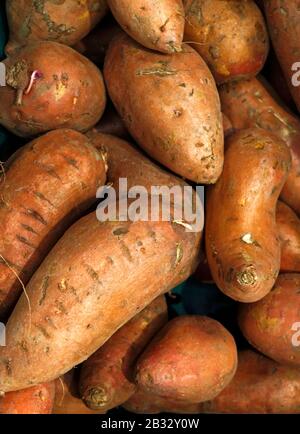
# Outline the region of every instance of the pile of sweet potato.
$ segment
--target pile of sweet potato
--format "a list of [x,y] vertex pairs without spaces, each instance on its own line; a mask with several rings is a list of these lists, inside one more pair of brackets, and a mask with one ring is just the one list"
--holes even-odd
[[[5,325],[5,340],[0,347],[0,414],[102,414],[120,406],[133,413],[300,413],[300,12],[298,0],[99,0],[79,1],[6,0],[9,37],[4,61],[7,86],[0,87],[0,122],[20,143],[19,149],[0,165],[0,322]],[[215,286],[234,307],[232,318],[205,311],[205,303],[174,317],[172,289],[195,277],[200,293],[205,285]],[[153,195],[163,202],[154,187],[170,191],[192,191],[180,206],[180,212],[191,206],[206,223],[196,230],[186,215],[179,219],[175,192],[169,201],[169,214],[154,215]],[[119,182],[125,179],[128,189],[142,188],[146,197],[134,219],[124,216],[124,201],[130,209],[136,196],[118,191]],[[117,211],[107,219],[100,219],[99,206],[112,192]],[[205,203],[199,207],[198,185],[205,189]]]

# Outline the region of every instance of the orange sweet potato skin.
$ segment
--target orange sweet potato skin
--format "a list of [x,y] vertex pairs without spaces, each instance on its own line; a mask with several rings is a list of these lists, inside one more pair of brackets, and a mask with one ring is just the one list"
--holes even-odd
[[206,201],[206,248],[207,258],[214,281],[225,294],[236,300],[243,302],[253,302],[262,298],[270,291],[274,284],[280,269],[280,245],[277,235],[275,215],[277,199],[287,177],[290,166],[290,151],[283,141],[262,129],[239,130],[228,138],[226,147],[224,170],[217,184],[210,187]]
[[199,404],[195,404],[172,400],[148,393],[141,389],[137,389],[136,391],[128,401],[121,406],[131,413],[142,414],[151,414],[166,413],[189,414],[195,414],[199,413]]
[[[300,112],[300,86],[294,84],[292,79],[295,72],[293,65],[300,62],[300,30],[299,23],[300,17],[299,2],[296,0],[266,0],[264,3],[266,17],[270,34],[275,51],[284,73],[287,82],[294,100]],[[299,77],[297,81],[299,82]]]
[[25,285],[51,248],[68,227],[72,223],[87,209],[96,201],[96,190],[105,183],[106,176],[104,160],[101,154],[95,150],[86,137],[78,132],[66,129],[61,129],[45,134],[22,148],[5,168],[5,174],[1,179],[0,200],[0,221],[1,229],[0,252],[0,318],[3,319],[13,306],[21,293],[22,288],[19,278]]
[[274,361],[262,355],[251,350],[240,351],[238,356],[239,360],[237,371],[233,379],[217,397],[212,400],[198,404],[189,404],[177,402],[171,400],[148,394],[139,389],[122,407],[131,412],[143,414],[172,413],[208,413],[247,414],[251,413],[264,414],[291,414],[300,413],[300,376],[299,369],[292,367],[281,365]]
[[[26,288],[30,298],[31,312],[29,312],[25,295],[21,297],[9,320],[7,327],[7,346],[0,349],[0,390],[7,391],[14,390],[57,378],[75,366],[88,358],[122,326],[160,295],[168,291],[185,280],[193,273],[198,262],[201,234],[187,231],[182,225],[164,221],[153,222],[149,221],[124,222],[118,220],[102,222],[98,221],[96,214],[92,213],[80,220],[68,230],[55,246],[34,275]],[[168,178],[170,185],[183,182],[169,174],[163,176],[160,171],[150,162],[149,169],[153,175],[154,185],[164,185]],[[135,177],[136,185],[143,185],[147,188],[151,180],[148,172]],[[29,358],[28,365],[23,362],[25,352]],[[79,247],[74,250],[74,239]],[[140,160],[136,157],[136,169]],[[129,167],[128,178],[132,175]],[[145,171],[148,164],[143,164]]]
[[98,410],[107,411],[122,404],[127,401],[136,389],[134,382],[133,370],[136,359],[143,350],[150,340],[167,321],[168,319],[167,305],[164,296],[160,296],[130,321],[121,328],[95,353],[82,365],[80,380],[80,395],[87,406],[93,410]]
[[[220,109],[219,98],[213,78],[207,66],[198,54],[189,46],[185,45],[181,54],[165,55],[149,51],[140,46],[124,34],[120,34],[113,41],[109,47],[105,62],[104,73],[106,84],[111,98],[123,120],[128,131],[149,155],[174,172],[186,178],[199,183],[215,183],[222,171],[223,161],[223,138],[222,115]],[[145,104],[144,95],[147,95],[147,104]]]
[[141,44],[148,48],[166,53],[172,53],[180,51],[184,32],[184,10],[181,0],[135,0],[134,2],[130,0],[107,0],[109,6],[114,16],[121,26],[130,36]]
[[[6,87],[0,87],[0,123],[16,135],[24,137],[29,137],[58,128],[72,128],[79,131],[86,131],[94,126],[100,119],[105,109],[106,97],[102,75],[98,68],[83,56],[71,48],[54,42],[38,42],[16,50],[4,61],[6,68]],[[33,71],[38,71],[39,75],[34,82],[30,91],[26,94]]]
[[18,46],[22,46],[34,42],[44,40],[50,40],[71,46],[82,39],[96,24],[103,17],[107,10],[106,0],[91,0],[80,2],[72,0],[56,1],[10,0],[5,3],[10,31],[10,40],[6,48],[6,52],[10,52]]
[[300,221],[297,215],[293,211],[292,209],[282,202],[278,201],[277,205],[276,216],[277,228],[281,245],[281,259],[280,272],[300,272]]
[[6,393],[4,397],[0,398],[0,414],[51,414],[53,409],[55,394],[55,387],[54,382],[41,384],[24,390]]
[[231,380],[235,373],[237,365],[237,352],[234,340],[230,333],[219,323],[211,318],[198,316],[180,316],[170,321],[155,337],[138,360],[136,367],[136,382],[139,388],[151,394],[177,401],[188,403],[198,403],[215,397]]
[[[26,288],[30,299],[31,311],[29,311],[26,297],[22,295],[8,322],[6,329],[7,346],[0,348],[0,391],[12,391],[55,379],[88,358],[121,327],[159,295],[168,291],[189,277],[194,270],[198,254],[198,247],[192,234],[185,231],[184,227],[167,222],[138,221],[134,222],[115,221],[99,222],[95,213],[93,213],[80,220],[69,229],[54,247],[32,278]],[[24,356],[28,355],[28,363],[24,364]],[[74,239],[79,247],[74,250]]]
[[237,371],[235,376],[231,383],[213,400],[200,404],[199,408],[199,412],[210,413],[236,413],[245,414],[249,413],[268,414],[274,414],[279,413],[283,414],[296,413],[300,413],[300,374],[299,369],[281,365],[270,359],[260,354],[250,350],[246,350],[239,353],[239,362]]
[[299,344],[292,339],[297,331],[293,328],[294,324],[299,323],[299,300],[300,274],[283,274],[279,276],[272,291],[263,299],[254,304],[241,306],[239,313],[239,325],[246,339],[256,348],[264,354],[270,357],[280,363],[298,367],[300,366],[300,357]]
[[186,18],[185,41],[196,43],[191,45],[200,53],[209,66],[218,84],[230,81],[255,76],[262,68],[268,55],[269,41],[266,26],[262,14],[254,1],[229,0],[225,1],[215,0],[184,0]]
[[300,211],[300,120],[285,110],[272,96],[268,91],[265,85],[257,79],[253,79],[227,84],[219,88],[223,112],[228,116],[232,123],[234,128],[239,129],[254,127],[258,127],[263,128],[277,135],[286,142],[290,148],[292,157],[292,166],[287,180],[281,194],[281,199],[291,207],[299,215]]

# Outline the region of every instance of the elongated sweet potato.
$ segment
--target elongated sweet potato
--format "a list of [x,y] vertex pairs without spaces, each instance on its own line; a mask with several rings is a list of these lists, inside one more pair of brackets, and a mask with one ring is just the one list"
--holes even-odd
[[239,130],[227,139],[227,146],[223,173],[216,185],[212,186],[207,194],[206,207],[207,212],[206,235],[206,249],[208,262],[214,280],[222,292],[234,299],[243,302],[254,302],[265,296],[272,288],[279,272],[280,266],[280,245],[277,235],[275,215],[277,201],[290,169],[290,153],[288,147],[281,139],[262,129]]
[[80,395],[87,406],[93,410],[98,410],[107,411],[122,404],[127,401],[136,389],[133,372],[135,362],[137,358],[151,339],[168,320],[168,315],[166,302],[164,296],[160,296],[130,321],[121,328],[95,353],[82,365],[80,380]]
[[[222,171],[223,161],[223,137],[222,118],[217,90],[212,76],[206,65],[199,55],[190,47],[186,45],[181,53],[170,55],[165,55],[149,51],[140,46],[124,34],[116,36],[109,48],[105,61],[104,74],[109,93],[129,132],[150,156],[181,176],[199,183],[215,183]],[[147,105],[143,98],[147,94]]]
[[[55,379],[89,357],[115,333],[123,325],[160,295],[168,291],[189,277],[193,272],[197,264],[201,238],[201,232],[188,232],[182,222],[173,221],[171,208],[170,221],[119,221],[118,217],[112,221],[99,221],[95,212],[80,220],[68,230],[55,246],[30,281],[26,289],[30,299],[31,311],[29,311],[25,296],[21,297],[8,322],[6,332],[7,346],[0,349],[0,391],[9,391],[27,387],[45,381]],[[125,176],[132,180],[131,166],[137,183],[146,187],[151,181],[149,173],[153,174],[152,181],[155,185],[171,185],[184,182],[168,174],[170,184],[164,184],[166,176],[151,163],[148,174],[142,173],[137,177],[137,165],[123,167]],[[74,239],[78,247],[74,249]]]
[[199,405],[199,412],[212,413],[257,413],[261,414],[282,413],[300,413],[300,374],[299,369],[280,365],[274,361],[260,354],[250,350],[239,352],[239,362],[236,374],[232,381],[214,400],[203,403]]
[[45,40],[53,41],[68,45],[72,45],[81,40],[97,24],[107,11],[107,5],[105,0],[94,0],[82,1],[66,0],[62,1],[48,0],[10,0],[6,2],[7,15],[10,31],[10,40],[6,48],[6,52],[10,52],[17,47],[26,45],[29,43]]
[[300,78],[299,74],[300,66],[300,12],[298,0],[265,0],[264,4],[268,27],[272,41],[277,57],[280,63],[289,87],[292,95],[299,111],[300,111]]
[[279,363],[292,365],[300,367],[300,338],[297,338],[297,331],[300,327],[299,316],[299,300],[300,274],[283,274],[279,276],[272,291],[262,300],[253,304],[240,306],[239,315],[239,325],[244,335],[252,345],[264,354],[270,357]]
[[6,69],[6,87],[0,87],[0,124],[4,126],[18,136],[29,137],[57,128],[71,128],[81,131],[86,131],[99,121],[104,111],[106,100],[105,90],[101,72],[86,58],[71,48],[54,42],[38,42],[16,50],[4,62]]
[[199,404],[195,404],[172,400],[148,393],[138,388],[134,394],[122,407],[128,411],[133,413],[142,414],[157,414],[162,412],[167,413],[188,414],[199,413]]
[[26,389],[8,393],[3,397],[0,398],[0,414],[51,414],[53,409],[55,393],[55,386],[53,381],[49,383],[42,384]]
[[296,117],[284,109],[272,96],[262,82],[254,78],[254,79],[231,83],[221,86],[220,91],[220,96],[222,105],[222,109],[231,121],[235,129],[240,129],[252,127],[258,127],[263,128],[277,135],[286,142],[290,148],[292,157],[292,166],[287,180],[281,194],[281,199],[297,212],[300,216],[300,120]]
[[22,290],[22,283],[26,285],[32,275],[55,243],[67,228],[71,224],[90,206],[96,201],[96,192],[99,187],[104,184],[106,178],[104,161],[102,155],[93,148],[85,136],[73,130],[62,129],[50,132],[27,144],[11,161],[5,168],[5,173],[2,177],[0,188],[0,224],[1,228],[0,251],[0,318],[3,319],[17,300]]
[[172,53],[180,51],[184,32],[184,12],[182,0],[135,0],[134,2],[130,0],[107,0],[109,6],[114,16],[124,30],[133,38],[141,44],[148,48],[166,53]]
[[281,245],[281,264],[280,268],[281,272],[300,272],[300,221],[297,215],[287,205],[280,201],[278,201],[277,205],[276,216],[277,228]]
[[230,333],[218,322],[208,317],[196,316],[180,316],[170,321],[155,337],[138,360],[136,367],[136,381],[139,387],[149,393],[173,400],[182,401],[188,403],[196,403],[212,399],[231,381],[235,373],[237,365],[237,352],[235,342]]
[[95,411],[88,409],[80,398],[78,387],[78,379],[76,374],[75,369],[73,369],[55,381],[55,389],[56,389],[54,406],[53,410],[53,414],[102,414],[101,410]]
[[184,4],[186,17],[185,38],[203,57],[209,66],[218,84],[242,78],[255,77],[262,68],[268,55],[269,39],[265,23],[261,12],[254,1],[229,0],[225,1],[215,0],[184,0]]

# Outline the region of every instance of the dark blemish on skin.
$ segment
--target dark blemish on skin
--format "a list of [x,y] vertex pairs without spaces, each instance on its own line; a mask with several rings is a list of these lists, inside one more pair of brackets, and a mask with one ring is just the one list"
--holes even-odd
[[36,191],[35,193],[34,191],[34,195],[38,198],[46,202],[51,206],[54,208],[56,208],[50,200],[45,197],[42,193]]
[[50,166],[39,162],[40,161],[35,161],[35,164],[43,171],[44,171],[52,177],[62,182],[61,178],[60,177],[53,168],[53,167]]
[[46,297],[47,290],[49,286],[49,276],[45,276],[47,277],[44,277],[42,282],[41,289],[41,296],[39,302],[40,307],[44,301]]
[[6,359],[2,360],[2,361],[4,365],[8,376],[12,376],[12,368],[11,364],[12,360],[13,359],[10,358]]
[[38,235],[38,234],[32,227],[25,224],[21,223],[21,227],[27,231],[36,235]]
[[78,170],[80,170],[79,166],[77,165],[77,161],[75,159],[68,157],[64,155],[63,156],[63,157],[67,163],[68,164],[77,169]]
[[133,260],[132,256],[128,247],[124,242],[122,239],[120,242],[121,249],[124,254],[130,262],[133,262]]
[[67,310],[63,303],[57,300],[56,299],[55,304],[61,313],[66,314],[67,312]]
[[24,214],[31,217],[36,220],[40,223],[46,226],[47,226],[47,221],[36,211],[32,209],[26,209],[26,212]]
[[40,325],[35,325],[35,326],[43,335],[45,337],[48,339],[51,338],[51,337],[44,327]]
[[129,232],[127,228],[118,228],[113,231],[113,235],[118,236],[127,234]]
[[34,245],[24,237],[18,234],[17,233],[16,238],[17,240],[29,247],[33,249],[36,249],[36,246]]
[[91,267],[87,265],[85,266],[87,267],[85,267],[88,274],[92,279],[93,280],[101,284],[101,283],[98,273]]

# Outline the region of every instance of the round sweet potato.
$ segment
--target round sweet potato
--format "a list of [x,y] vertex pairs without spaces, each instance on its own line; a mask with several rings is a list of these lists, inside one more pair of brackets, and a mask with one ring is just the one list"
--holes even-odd
[[81,366],[81,370],[79,388],[81,397],[84,402],[90,409],[95,410],[107,411],[122,404],[127,401],[136,390],[133,374],[135,361],[151,339],[168,320],[168,313],[166,301],[164,296],[160,296],[151,303],[142,311],[121,328]]
[[209,266],[214,280],[222,292],[234,299],[243,302],[254,302],[263,297],[270,291],[274,284],[280,269],[280,245],[277,235],[275,214],[278,197],[286,180],[290,166],[290,153],[288,148],[282,140],[260,128],[237,131],[227,139],[224,169],[219,181],[207,191],[206,210],[206,249]]
[[264,4],[268,27],[271,38],[276,54],[281,66],[291,93],[299,111],[300,111],[300,80],[299,75],[300,63],[300,17],[299,0],[265,0]]
[[300,367],[300,338],[297,338],[297,331],[300,327],[299,308],[299,302],[300,274],[282,274],[278,278],[273,289],[265,298],[255,303],[247,305],[241,305],[239,313],[239,325],[246,339],[256,348],[264,354],[270,357],[280,363]]
[[0,87],[0,124],[18,136],[27,137],[34,136],[53,129],[63,128],[70,128],[80,131],[86,131],[99,121],[105,109],[106,99],[104,84],[101,72],[86,58],[71,48],[54,42],[38,42],[16,50],[4,62],[6,69],[6,87]]
[[180,51],[183,38],[185,21],[184,20],[184,10],[181,0],[107,0],[109,6],[114,16],[124,30],[133,38],[141,44],[148,48],[166,53],[172,53]]
[[264,128],[284,140],[290,148],[292,159],[292,166],[280,197],[286,203],[295,211],[300,215],[300,130],[300,120],[288,111],[276,101],[266,86],[259,80],[255,78],[249,80],[245,80],[233,83],[228,83],[220,87],[219,90],[223,111],[230,119],[235,129],[240,129],[256,127]]
[[248,78],[256,75],[262,68],[267,57],[269,45],[268,35],[263,16],[254,1],[229,0],[225,1],[215,0],[184,0],[186,18],[185,39],[201,54],[213,73],[215,79],[218,84],[242,78]]
[[61,129],[50,132],[34,140],[18,151],[5,166],[5,171],[0,183],[0,224],[1,228],[0,251],[0,319],[4,319],[16,302],[22,291],[22,283],[26,285],[44,258],[67,228],[91,206],[96,200],[96,190],[105,183],[106,178],[104,158],[94,148],[86,137],[78,132],[66,129]]
[[0,414],[51,414],[53,409],[55,393],[55,387],[54,382],[42,384],[23,390],[8,393],[3,397],[0,398]]
[[[221,173],[223,164],[223,136],[222,117],[217,90],[211,73],[202,59],[192,48],[186,45],[181,53],[166,55],[149,51],[136,43],[124,34],[120,34],[114,39],[108,50],[104,70],[105,80],[112,100],[123,120],[129,132],[149,155],[179,175],[199,183],[215,183]],[[147,95],[147,104],[145,104],[145,95]]]
[[247,350],[239,352],[239,362],[237,371],[232,381],[214,400],[203,403],[199,405],[199,412],[203,413],[234,413],[247,414],[251,413],[264,414],[279,414],[300,413],[300,374],[299,369],[280,365],[274,361],[267,358],[262,355],[250,350]]
[[212,399],[231,381],[235,373],[237,365],[237,352],[234,340],[230,333],[219,323],[211,318],[198,316],[180,316],[170,321],[155,337],[138,360],[136,367],[136,382],[139,388],[149,393],[173,400],[183,401],[187,403],[196,403]]
[[287,205],[280,201],[278,201],[277,205],[276,216],[277,228],[281,245],[281,259],[280,272],[300,272],[300,221],[297,215]]
[[65,0],[61,1],[53,0],[8,0],[6,4],[7,15],[10,32],[10,40],[6,47],[6,52],[9,53],[19,46],[23,46],[33,42],[42,41],[53,41],[71,46],[86,36],[105,14],[107,10],[106,0],[91,0],[85,1]]

